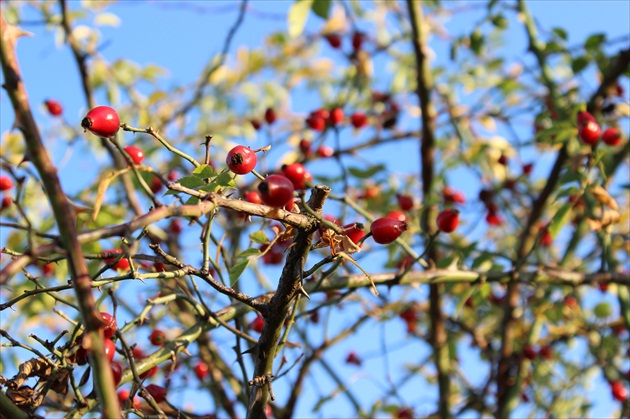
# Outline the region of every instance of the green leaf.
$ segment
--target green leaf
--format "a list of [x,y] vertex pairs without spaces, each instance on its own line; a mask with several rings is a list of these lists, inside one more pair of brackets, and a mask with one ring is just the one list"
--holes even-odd
[[609,303],[605,302],[603,302],[598,304],[593,308],[593,312],[597,318],[606,318],[611,316],[612,314],[612,309]]
[[211,177],[215,175],[215,171],[213,167],[209,165],[205,164],[199,165],[201,166],[196,167],[192,173],[194,175],[195,175],[200,178],[207,178]]
[[203,180],[196,176],[187,176],[182,178],[177,182],[179,183],[183,186],[190,189],[194,189],[203,186],[207,185],[206,184]]
[[588,66],[589,62],[587,58],[583,56],[579,56],[572,60],[571,65],[572,70],[574,74],[578,74]]
[[210,192],[217,192],[221,186],[216,183],[212,182],[198,189],[199,191]]
[[261,244],[265,244],[269,242],[268,238],[264,232],[262,231],[257,231],[249,235],[250,240],[253,242]]
[[549,232],[552,238],[555,238],[563,226],[569,218],[573,204],[570,202],[566,202],[554,215],[550,223]]
[[244,258],[248,258],[252,256],[257,256],[261,253],[259,249],[255,248],[250,248],[245,250],[236,256],[236,259]]
[[247,267],[251,259],[247,258],[243,260],[234,265],[230,268],[229,273],[230,284],[233,285],[238,279],[240,277]]
[[465,291],[457,305],[455,312],[455,318],[456,320],[459,316],[463,307],[468,299],[469,298],[476,292],[479,286],[480,285],[475,285],[470,287]]
[[214,180],[217,184],[224,187],[228,187],[235,188],[236,186],[235,182],[232,176],[231,172],[227,171],[219,174]]
[[200,199],[198,197],[192,196],[190,197],[189,197],[185,203],[187,205],[197,205],[200,201]]
[[601,44],[605,41],[606,37],[606,35],[602,33],[597,33],[599,34],[594,34],[588,37],[586,41],[585,42],[585,48],[588,49],[595,49],[599,48]]
[[459,258],[457,255],[453,254],[453,255],[446,257],[442,258],[436,263],[436,267],[439,269],[444,269],[455,268],[457,265]]
[[474,30],[470,36],[470,47],[474,54],[478,56],[482,53],[481,52],[484,42],[484,38],[480,30]]
[[561,28],[557,28],[557,27],[552,29],[552,32],[561,39],[565,41],[568,39],[568,35],[567,31]]
[[290,8],[288,14],[287,20],[288,26],[288,33],[290,37],[297,37],[301,35],[304,29],[310,11],[313,5],[314,0],[296,0]]
[[385,166],[381,164],[377,165],[371,166],[364,170],[357,168],[351,167],[353,168],[348,168],[349,173],[358,178],[367,179],[372,177],[379,172],[384,170]]
[[331,4],[331,0],[315,0],[313,3],[312,8],[313,12],[319,16],[324,19],[328,19]]

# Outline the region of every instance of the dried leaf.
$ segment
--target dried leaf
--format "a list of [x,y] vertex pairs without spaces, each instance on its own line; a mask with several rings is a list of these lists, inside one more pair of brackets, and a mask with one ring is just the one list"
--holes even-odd
[[589,189],[592,196],[598,200],[598,201],[614,210],[618,210],[618,206],[616,202],[609,194],[606,189],[605,189],[599,185],[595,185]]

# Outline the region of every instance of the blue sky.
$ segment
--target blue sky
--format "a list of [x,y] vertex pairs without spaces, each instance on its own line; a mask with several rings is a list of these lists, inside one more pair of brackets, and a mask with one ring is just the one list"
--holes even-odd
[[[152,1],[123,1],[109,5],[108,10],[121,18],[121,26],[113,28],[102,27],[103,55],[110,61],[120,58],[128,58],[142,65],[156,64],[167,69],[169,74],[161,80],[164,87],[194,82],[207,59],[221,50],[225,34],[236,18],[239,4],[233,1],[174,2]],[[65,109],[67,119],[79,122],[86,111],[76,68],[69,49],[64,46],[56,47],[53,38],[40,26],[24,26],[36,34],[34,39],[21,39],[18,50],[25,81],[38,121],[47,128],[55,124],[38,105],[48,98],[55,98],[61,101]],[[361,328],[355,339],[332,350],[328,359],[343,376],[350,377],[355,393],[374,398],[383,391],[371,378],[378,375],[385,367],[378,358],[384,341],[393,349],[391,353],[392,362],[401,367],[410,355],[417,361],[430,353],[424,344],[406,342],[403,328],[401,324],[390,326],[375,340],[373,328]],[[627,47],[630,30],[630,1],[532,1],[528,3],[533,15],[546,31],[554,27],[565,28],[570,35],[568,45],[577,45],[592,33],[603,32],[610,40],[626,36],[624,43],[617,43],[613,50]],[[239,46],[259,47],[269,31],[285,29],[288,1],[251,1],[251,10],[235,36],[231,53]],[[89,163],[81,161],[90,147],[80,143],[77,149],[60,171],[64,185],[69,191],[78,190],[91,181],[90,173],[96,173]],[[428,394],[417,390],[424,387],[422,380],[418,379],[400,390],[404,398],[418,407],[417,413],[431,413],[436,395],[433,388]],[[524,30],[511,15],[506,14],[511,26],[505,40],[505,46],[513,56],[528,60]],[[607,417],[614,407],[607,386],[600,377],[591,397],[594,403],[593,417]],[[479,9],[445,24],[453,35],[469,32],[483,11]],[[358,345],[367,361],[367,367],[358,372],[338,361]],[[342,397],[326,405],[319,414],[324,417],[349,415],[350,408]],[[12,112],[4,91],[0,97],[0,113],[1,131],[6,132],[12,124]],[[448,44],[435,40],[431,45],[436,52],[436,63],[448,65]],[[469,365],[476,359],[469,350],[461,350],[461,362],[472,375],[482,376],[484,372]],[[409,158],[400,162],[399,172],[416,169],[418,165],[415,149],[409,148]],[[307,383],[307,396],[301,408],[308,412],[316,399],[317,383]],[[471,185],[464,179],[453,179],[453,185],[467,191],[470,200],[476,192],[478,185]],[[308,109],[311,105],[309,97],[292,97],[295,109]],[[306,31],[317,31],[322,21],[314,16],[310,16]],[[192,389],[184,393],[185,403],[198,402],[198,393]],[[53,138],[46,138],[60,157],[66,149],[64,145],[56,144]],[[537,175],[544,176],[548,170],[548,158],[536,167]],[[426,299],[426,290],[422,289],[411,296],[416,299]],[[596,83],[591,73],[583,80],[594,87]],[[84,169],[83,176],[75,176],[75,163]],[[605,298],[614,303],[612,298],[596,295],[589,304]],[[347,326],[344,318],[335,323],[339,329]],[[71,9],[78,8],[79,2],[69,2]],[[26,6],[24,18],[33,17]],[[334,57],[332,52],[323,47],[323,53]],[[278,384],[276,393],[283,392],[283,384]],[[335,310],[329,315],[342,316],[341,311]],[[226,338],[226,345],[233,345],[232,341]]]

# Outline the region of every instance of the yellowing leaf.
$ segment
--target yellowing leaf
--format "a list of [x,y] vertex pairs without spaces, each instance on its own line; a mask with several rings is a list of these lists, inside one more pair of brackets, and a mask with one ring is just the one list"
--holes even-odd
[[116,27],[120,26],[121,22],[120,18],[116,15],[112,13],[100,13],[95,17],[94,22],[97,26],[107,26]]
[[320,31],[324,34],[335,33],[345,33],[347,29],[348,24],[344,8],[336,4],[329,18],[322,27]]
[[288,14],[287,20],[288,26],[288,33],[290,37],[297,37],[301,35],[303,31],[314,0],[297,0],[290,8]]

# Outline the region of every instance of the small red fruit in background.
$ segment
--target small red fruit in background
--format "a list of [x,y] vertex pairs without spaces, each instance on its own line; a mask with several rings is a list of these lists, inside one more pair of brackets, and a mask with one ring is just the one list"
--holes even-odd
[[194,368],[194,372],[197,377],[200,381],[203,381],[206,376],[208,376],[209,372],[209,368],[207,364],[203,361],[199,361],[195,366]]
[[413,419],[414,417],[414,413],[412,409],[408,407],[406,408],[398,408],[398,410],[396,413],[396,418],[399,419]]
[[3,175],[4,176],[0,176],[0,191],[5,191],[11,189],[13,186],[13,181],[10,177]]
[[508,159],[506,155],[503,154],[499,157],[498,162],[498,163],[504,166],[506,166],[508,163]]
[[107,360],[111,363],[116,353],[116,350],[114,342],[107,338],[104,341],[104,349]]
[[530,344],[526,344],[523,348],[523,356],[528,359],[530,360],[534,360],[536,357],[536,352],[534,348]]
[[246,191],[244,195],[244,199],[248,202],[258,204],[262,204],[262,199],[261,201],[260,193],[257,191]]
[[365,39],[365,35],[361,32],[354,32],[352,36],[352,45],[355,51],[356,50],[360,50],[362,46]]
[[403,232],[407,230],[407,223],[394,218],[384,217],[376,220],[371,224],[370,228],[374,241],[379,244],[389,244],[396,240]]
[[43,264],[41,267],[43,276],[49,276],[53,274],[54,270],[55,264],[51,262],[52,263]]
[[602,141],[606,144],[610,146],[615,146],[619,144],[621,140],[621,135],[619,131],[615,128],[608,128],[603,132],[602,137]]
[[106,106],[98,106],[89,111],[86,116],[81,122],[81,126],[85,129],[100,137],[111,138],[118,132],[120,125],[120,120],[118,114],[113,108]]
[[403,195],[399,194],[395,196],[402,211],[408,211],[412,209],[414,205],[414,202],[412,197],[408,195]]
[[309,157],[310,156],[312,152],[311,147],[311,142],[305,139],[302,139],[299,144],[300,149],[302,153],[303,153],[305,157]]
[[439,213],[436,219],[436,223],[439,230],[443,232],[450,233],[454,231],[457,227],[459,222],[459,211],[455,209],[446,209]]
[[274,123],[276,121],[277,117],[274,109],[272,108],[267,108],[264,116],[266,122],[270,125]]
[[594,121],[588,121],[579,125],[578,130],[578,135],[582,142],[589,145],[595,145],[599,139],[601,131],[600,126]]
[[334,108],[334,109],[330,111],[330,115],[329,120],[331,125],[335,126],[342,122],[344,118],[344,112],[342,108]]
[[407,333],[414,333],[415,331],[418,318],[416,311],[412,308],[408,308],[399,315],[399,316],[406,324]]
[[362,362],[360,358],[358,356],[354,351],[352,351],[348,353],[348,354],[345,361],[348,364],[353,364],[351,365],[361,366]]
[[269,245],[267,244],[262,246],[260,251],[265,254],[262,256],[263,263],[267,265],[279,265],[283,263],[284,257],[284,250],[282,246],[276,243],[268,251],[267,249]]
[[123,149],[129,154],[129,155],[134,164],[138,165],[139,164],[144,160],[144,152],[139,148],[135,146],[128,146]]
[[368,120],[367,116],[363,113],[355,112],[350,117],[350,121],[353,127],[357,129],[359,129],[367,125]]
[[110,364],[114,381],[115,386],[117,386],[120,382],[122,378],[123,368],[121,364],[116,361],[111,361]]
[[103,330],[105,339],[110,338],[115,335],[117,328],[117,323],[114,317],[110,314],[106,312],[100,312],[101,317],[104,323]]
[[149,339],[152,345],[159,346],[165,345],[164,344],[166,340],[166,336],[164,332],[156,329],[150,334]]
[[533,163],[526,163],[528,164],[524,164],[522,168],[523,172],[523,174],[527,176],[530,175],[533,169]]
[[156,194],[157,193],[161,190],[163,186],[162,182],[158,176],[153,176],[152,180],[151,181],[150,188],[152,192],[152,193]]
[[[347,225],[343,227],[343,235],[347,236],[354,244],[358,244],[365,235],[365,233],[363,225],[359,223],[353,223]],[[362,247],[363,243],[362,241],[359,247]],[[343,249],[343,241],[341,246]]]
[[449,186],[445,186],[442,192],[445,203],[452,204],[452,203],[463,204],[466,202],[465,196],[462,192],[458,191],[453,188]]
[[234,173],[241,175],[249,173],[254,169],[257,163],[257,158],[255,152],[248,147],[237,145],[228,154],[226,158],[226,163],[229,169]]
[[179,173],[175,170],[171,170],[168,175],[167,179],[172,182],[176,181],[179,177]]
[[2,199],[0,207],[0,209],[4,209],[9,207],[12,206],[13,202],[13,201],[10,196],[4,196]]
[[341,46],[342,40],[341,36],[338,34],[335,33],[331,34],[325,35],[325,37],[329,44],[332,48],[337,49]]
[[539,355],[542,359],[549,360],[552,358],[552,350],[550,346],[548,345],[542,345],[539,351]]
[[181,223],[181,220],[178,218],[176,218],[172,220],[170,224],[169,229],[173,234],[180,234],[183,230]]
[[301,190],[306,188],[305,181],[312,181],[312,176],[301,163],[293,163],[291,164],[282,166],[282,171],[285,177],[286,177],[291,181],[293,185],[296,190]]
[[261,122],[256,119],[251,119],[250,122],[254,129],[257,131],[261,128]]
[[579,125],[581,125],[586,122],[596,122],[595,117],[594,119],[593,115],[586,111],[578,111],[576,117],[578,126]]
[[307,123],[308,127],[316,131],[322,131],[325,129],[326,123],[326,119],[325,119],[318,115],[311,114],[306,120],[306,125]]
[[258,315],[249,325],[249,329],[250,329],[258,333],[261,333],[264,325],[264,320],[262,316],[263,315],[258,314]]
[[486,216],[486,222],[491,226],[495,226],[502,225],[503,223],[503,219],[497,211],[498,210],[491,209],[493,210],[489,210]]
[[294,187],[292,182],[286,177],[282,175],[275,174],[269,176],[257,186],[260,193],[263,203],[270,206],[280,208],[287,206],[293,199]]
[[[124,255],[111,269],[118,270],[128,270],[130,265],[129,266],[129,262]],[[112,253],[121,254],[123,253],[121,249],[110,249],[103,251],[103,254],[108,254]],[[117,258],[109,258],[103,260],[107,265],[115,262]]]
[[614,399],[615,399],[621,402],[625,402],[628,398],[628,391],[625,387],[621,381],[616,380],[616,381],[611,382],[611,393]]
[[164,401],[166,399],[167,391],[164,387],[158,385],[152,384],[148,384],[150,385],[145,386],[146,391],[152,396],[156,403],[160,403]]
[[334,151],[332,147],[326,145],[322,145],[317,149],[317,153],[319,157],[325,158],[330,157],[334,155]]
[[551,245],[553,240],[551,235],[549,232],[547,227],[543,227],[542,229],[543,231],[541,235],[540,242],[541,246],[545,247],[549,247]]
[[49,99],[44,102],[44,103],[49,113],[54,116],[60,116],[63,112],[63,108],[61,104],[57,101],[55,100]]
[[573,308],[577,307],[578,303],[576,298],[574,296],[570,295],[567,295],[564,300],[565,306],[567,306],[569,308]]
[[395,219],[402,222],[407,222],[407,217],[405,213],[399,210],[392,210],[386,214],[386,217]]

